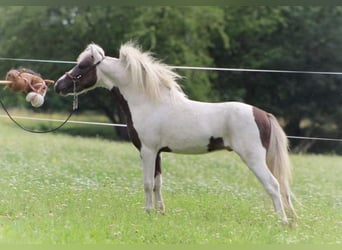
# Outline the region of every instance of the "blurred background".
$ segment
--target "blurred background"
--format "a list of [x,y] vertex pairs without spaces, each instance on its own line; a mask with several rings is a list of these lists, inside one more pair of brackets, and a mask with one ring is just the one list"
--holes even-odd
[[[157,58],[170,65],[179,66],[191,66],[286,70],[342,72],[342,7],[301,7],[297,6],[285,7],[248,6],[230,7],[209,6],[183,7],[120,7],[116,6],[86,7],[7,6],[0,8],[0,57],[75,61],[80,52],[91,42],[99,44],[105,51],[107,55],[117,57],[120,45],[130,40],[135,40],[145,50],[151,50]],[[177,70],[184,78],[180,83],[189,97],[196,100],[213,102],[230,101],[242,101],[259,107],[277,116],[288,135],[295,136],[342,138],[342,75],[296,74],[188,70]],[[84,115],[86,120],[106,121],[117,123],[125,123],[124,117],[117,104],[108,91],[99,89],[80,96],[80,110],[77,115]],[[25,95],[0,89],[0,97],[14,116],[24,111],[32,116],[44,114],[59,114],[63,118],[71,108],[72,98],[59,97],[50,88],[43,108],[33,109],[25,100]],[[12,68],[25,67],[40,73],[45,78],[56,80],[74,65],[67,64],[0,60],[0,74],[3,80],[7,71]],[[342,154],[342,142],[290,139],[292,152],[334,153]],[[87,136],[100,136],[112,140],[127,140],[126,128],[93,126],[83,127],[74,126],[64,130],[65,133]]]

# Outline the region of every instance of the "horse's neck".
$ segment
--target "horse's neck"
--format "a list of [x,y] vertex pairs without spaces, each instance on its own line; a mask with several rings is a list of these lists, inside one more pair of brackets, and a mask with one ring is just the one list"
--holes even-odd
[[[132,98],[132,95],[128,95],[121,89],[117,87],[113,87],[111,90],[112,94],[114,95],[114,99],[117,100],[121,108],[125,114],[126,115],[127,123],[132,123],[132,111],[136,111],[142,107],[151,107],[151,105],[148,105],[148,99],[144,98],[144,96],[137,96]],[[151,104],[153,104],[152,101]]]
[[113,87],[111,90],[111,91],[114,96],[115,100],[117,100],[126,117],[127,126],[129,135],[130,136],[133,143],[138,150],[140,150],[141,146],[141,143],[137,133],[134,127],[133,128],[133,124],[131,112],[128,104],[125,98],[121,93],[118,87]]
[[98,68],[100,72],[100,77],[101,81],[100,82],[99,87],[103,87],[111,91],[115,85],[116,82],[118,82],[118,77],[114,77],[120,75],[120,71],[124,70],[121,66],[118,59],[117,58],[109,57],[108,56],[103,60]]
[[[127,74],[127,70],[124,65],[122,65],[119,59],[111,57],[107,57],[101,64],[101,77],[100,77],[102,81],[101,86],[113,92],[113,88],[115,88],[115,95],[120,101],[121,105],[124,105],[132,109],[139,109],[143,106],[146,107],[152,105],[152,106],[156,105],[172,103],[175,101],[174,94],[166,86],[161,86],[160,91],[160,95],[155,99],[148,94],[148,93],[135,83],[131,82],[131,78]],[[122,101],[124,100],[125,104]]]
[[114,87],[111,90],[112,94],[113,94],[115,99],[119,104],[121,108],[125,114],[127,121],[127,123],[131,123],[132,125],[132,119],[130,110],[128,104],[126,100],[121,93],[119,89],[120,88]]

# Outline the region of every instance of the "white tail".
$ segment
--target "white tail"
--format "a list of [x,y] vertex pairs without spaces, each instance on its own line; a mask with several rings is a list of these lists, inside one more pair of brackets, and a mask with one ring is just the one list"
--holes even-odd
[[288,150],[288,140],[286,135],[276,119],[272,114],[268,114],[270,120],[271,128],[271,132],[269,146],[267,152],[267,163],[268,167],[276,179],[278,180],[283,203],[286,209],[289,209],[293,216],[293,217],[297,217],[295,211],[292,205],[291,198],[293,196],[290,188],[291,174],[291,167]]

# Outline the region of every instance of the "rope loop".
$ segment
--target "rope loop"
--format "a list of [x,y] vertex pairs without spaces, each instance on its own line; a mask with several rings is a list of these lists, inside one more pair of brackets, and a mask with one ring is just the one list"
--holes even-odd
[[4,104],[0,98],[0,104],[5,112],[13,123],[23,130],[30,133],[42,134],[54,132],[60,129],[69,121],[72,116],[78,109],[78,96],[76,93],[76,81],[73,81],[74,86],[73,89],[74,93],[73,100],[73,106],[71,111],[65,120],[58,126],[54,128],[46,130],[34,130],[26,127],[22,125],[13,118]]

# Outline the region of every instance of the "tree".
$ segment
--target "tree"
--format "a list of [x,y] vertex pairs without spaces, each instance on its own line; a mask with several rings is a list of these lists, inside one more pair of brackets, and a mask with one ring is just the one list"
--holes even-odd
[[[240,7],[233,10],[226,8],[226,19],[231,24],[226,26],[226,32],[230,38],[231,43],[229,49],[223,53],[219,51],[213,51],[216,63],[220,66],[262,69],[280,69],[316,71],[338,71],[341,64],[341,36],[335,34],[341,34],[342,15],[340,7],[279,7],[275,8],[265,7]],[[337,114],[341,114],[341,96],[342,86],[338,77],[303,75],[294,75],[254,73],[221,73],[215,87],[221,90],[221,99],[229,100],[233,99],[240,100],[259,106],[283,118],[286,132],[290,135],[305,136],[326,136],[341,137],[340,128],[340,119]],[[291,141],[292,146],[307,149],[316,145],[310,141]]]
[[[0,30],[2,37],[0,44],[3,49],[3,56],[26,58],[40,58],[68,60],[73,60],[85,47],[89,42],[95,42],[102,46],[108,55],[117,56],[117,51],[121,44],[129,40],[137,40],[144,48],[153,50],[158,58],[165,59],[166,63],[177,65],[189,65],[193,64],[204,65],[210,65],[212,61],[206,47],[213,44],[210,35],[216,33],[223,34],[222,18],[224,13],[217,7],[186,7],[176,8],[166,7],[160,8],[154,7],[150,8],[144,7],[122,7],[111,6],[107,7],[75,7],[71,8],[57,7],[15,7],[11,8],[3,7],[0,11],[4,13],[10,12],[10,15],[5,15]],[[183,72],[186,77],[183,84],[188,95],[198,100],[209,100],[214,96],[211,92],[210,80],[216,76],[212,73],[187,71]],[[98,92],[90,93],[83,97],[82,108],[87,109],[100,110],[114,122],[124,122],[123,117],[118,108],[114,105],[110,95],[99,90],[102,96],[98,98]],[[29,63],[26,67],[32,68],[41,73],[55,79],[69,69],[70,65],[58,65],[52,64],[40,65],[38,70]],[[68,109],[65,102],[61,102],[59,97],[50,93],[48,97],[49,101],[43,108],[53,110]],[[6,72],[12,63],[4,63],[0,70]],[[12,105],[18,105],[24,101],[20,100]],[[206,23],[209,19],[211,24]]]
[[[159,8],[145,8],[142,15],[134,22],[139,23],[144,23],[144,28],[138,29],[134,29],[128,34],[132,37],[139,37],[139,41],[141,41],[144,47],[155,52],[158,58],[164,59],[166,63],[173,65],[185,66],[214,66],[214,62],[210,54],[210,47],[215,46],[215,42],[220,40],[223,44],[228,38],[224,32],[224,13],[222,9],[217,7],[165,7]],[[197,100],[207,101],[217,99],[217,93],[214,92],[211,86],[211,82],[216,78],[216,72],[194,71],[179,71],[184,78],[182,84],[188,96]]]
[[[232,67],[239,68],[340,71],[341,59],[342,7],[304,7],[296,6],[284,7],[252,6],[228,7],[206,6],[184,7],[121,7],[116,6],[102,7],[23,7],[0,7],[0,54],[4,57],[37,58],[67,60],[75,60],[77,56],[91,41],[103,47],[108,55],[117,57],[120,45],[129,40],[135,40],[145,50],[152,50],[156,57],[171,65]],[[201,101],[243,101],[260,107],[280,117],[287,133],[291,135],[341,137],[341,97],[342,87],[339,77],[331,76],[293,75],[261,73],[243,73],[178,70],[184,77],[181,83],[189,97]],[[104,114],[115,123],[124,122],[122,114],[109,92],[97,90],[81,97],[81,110],[93,110]],[[31,68],[49,78],[56,79],[66,71],[70,69],[71,65],[21,63],[23,67]],[[69,110],[71,100],[59,97],[50,91],[43,109],[54,111]],[[2,95],[4,100],[14,106],[25,106],[24,96],[14,95],[3,90]],[[320,150],[315,143],[309,144],[305,141],[292,141],[292,145],[313,150]],[[12,67],[17,67],[18,63],[8,62],[1,62],[0,71],[3,75]]]

